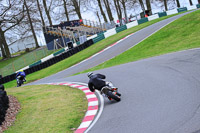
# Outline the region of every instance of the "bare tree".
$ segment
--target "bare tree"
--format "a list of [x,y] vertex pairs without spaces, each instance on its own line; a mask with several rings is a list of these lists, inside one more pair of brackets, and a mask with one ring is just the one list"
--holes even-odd
[[43,0],[43,4],[45,11],[46,14],[50,25],[51,27],[53,25],[52,22],[50,14],[50,9],[52,4],[52,0],[50,1],[50,5],[48,9],[47,7],[46,0]]
[[[10,58],[11,56],[6,39],[5,34],[6,32],[10,30],[14,27],[18,25],[24,18],[24,7],[21,1],[10,0],[5,2],[0,3],[1,4],[0,9],[0,46],[2,53],[3,58]],[[23,8],[20,8],[21,7]]]
[[114,19],[111,11],[110,4],[108,0],[103,0],[104,2],[104,4],[106,8],[108,16],[110,21],[113,21]]
[[37,0],[37,5],[40,15],[43,27],[44,26],[45,28],[45,24],[44,20],[41,9],[40,5],[39,0]]
[[151,3],[150,0],[146,0],[147,11],[148,10],[149,11],[149,15],[152,15]]
[[35,41],[36,47],[37,48],[39,48],[39,46],[35,32],[35,30],[34,30],[31,18],[29,8],[31,6],[28,6],[26,0],[24,0],[24,4],[26,9],[29,22],[32,33]]
[[167,0],[164,0],[165,11],[169,11],[168,10]]
[[95,12],[98,19],[99,20],[99,24],[101,24],[101,21],[98,11]]
[[114,0],[114,4],[116,9],[118,18],[120,22],[121,25],[122,14],[120,5],[119,0]]
[[189,0],[190,5],[192,6],[193,5],[192,0]]
[[75,11],[79,18],[80,19],[82,19],[80,8],[81,4],[81,0],[71,0],[72,2],[72,6],[73,6]]
[[177,7],[180,7],[180,3],[179,0],[176,0]]
[[98,5],[100,9],[101,13],[101,14],[103,17],[105,22],[109,22],[108,21],[104,12],[101,4],[101,0],[96,0],[98,1]]
[[145,15],[145,9],[144,5],[143,0],[139,0],[139,2],[144,13]]
[[200,0],[198,0],[198,4],[200,4]]
[[124,11],[124,15],[127,22],[128,22],[128,20],[126,8],[126,2],[127,4],[128,0],[121,0],[121,3],[123,7]]
[[67,1],[65,0],[63,0],[63,5],[65,12],[65,14],[68,22],[70,20],[69,17],[69,15],[67,7]]

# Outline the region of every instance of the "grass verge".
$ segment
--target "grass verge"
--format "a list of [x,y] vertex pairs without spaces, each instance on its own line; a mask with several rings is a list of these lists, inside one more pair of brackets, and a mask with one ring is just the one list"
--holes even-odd
[[78,128],[84,116],[87,109],[87,101],[85,95],[81,90],[72,88],[66,86],[44,85],[36,85],[34,86],[27,86],[23,87],[13,88],[6,89],[8,94],[8,95],[12,95],[16,96],[19,101],[21,105],[21,109],[17,116],[17,118],[13,126],[11,126],[7,131],[6,129],[5,133],[21,133],[36,132],[41,133],[70,132],[74,132],[70,129],[74,128]]
[[[49,67],[36,72],[27,76],[27,83],[43,78],[51,75],[68,68],[89,57],[100,51],[114,43],[128,35],[135,32],[140,30],[146,27],[158,22],[176,15],[178,15],[179,14],[175,14],[173,15],[167,16],[156,19],[142,24],[131,28],[118,33],[103,40],[97,43],[96,43],[88,48],[68,58],[53,65]],[[5,84],[5,85],[7,88],[16,86],[16,81],[12,81],[10,82]]]
[[200,10],[198,10],[194,12],[184,16],[173,22],[159,31],[154,34],[150,37],[123,53],[117,56],[112,59],[101,64],[88,70],[81,72],[82,73],[92,71],[109,67],[126,63],[131,62],[142,59],[160,55],[172,52],[194,48],[196,48],[200,47],[200,17]]
[[16,71],[33,63],[50,54],[54,52],[52,51],[50,51],[45,48],[41,48],[41,49],[34,50],[30,52],[25,52],[21,55],[16,57],[12,57],[12,58],[5,60],[0,60],[0,75],[1,75],[5,76],[11,74],[16,72],[14,71]]

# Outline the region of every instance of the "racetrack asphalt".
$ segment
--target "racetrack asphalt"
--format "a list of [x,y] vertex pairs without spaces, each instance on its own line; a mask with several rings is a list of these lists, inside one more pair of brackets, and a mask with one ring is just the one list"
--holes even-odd
[[[117,66],[96,71],[93,73],[101,73],[106,75],[108,81],[112,81],[113,84],[119,88],[119,90],[122,94],[122,101],[117,103],[117,102],[105,100],[105,106],[101,116],[95,125],[89,132],[94,133],[102,133],[106,132],[119,133],[123,132],[130,133],[194,133],[199,131],[200,119],[200,74],[200,49],[191,49],[193,50],[188,50],[164,55],[150,58]],[[87,83],[88,81],[86,74],[82,74],[74,76],[68,77],[73,74],[89,68],[101,63],[111,58],[133,46],[165,25],[186,14],[185,13],[157,23],[137,32],[118,44],[98,55],[74,67],[72,67],[56,74],[32,83],[30,84],[38,84],[54,82],[64,82],[66,81]]]

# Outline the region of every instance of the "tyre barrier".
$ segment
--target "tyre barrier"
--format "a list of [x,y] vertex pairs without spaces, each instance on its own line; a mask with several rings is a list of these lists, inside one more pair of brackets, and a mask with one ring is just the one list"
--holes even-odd
[[[94,44],[93,39],[91,39],[87,41],[80,45],[78,45],[78,46],[71,49],[65,52],[58,54],[52,58],[43,62],[39,61],[38,61],[35,63],[31,64],[29,68],[24,70],[24,71],[26,74],[27,75],[35,72],[48,67],[54,64],[71,56],[87,48],[93,44]],[[16,79],[16,73],[13,73],[13,74],[3,77],[0,79],[0,84],[3,84],[11,81]]]
[[6,112],[9,106],[9,99],[7,95],[7,93],[4,89],[4,86],[2,85],[0,85],[0,125],[2,125],[2,123],[5,119]]

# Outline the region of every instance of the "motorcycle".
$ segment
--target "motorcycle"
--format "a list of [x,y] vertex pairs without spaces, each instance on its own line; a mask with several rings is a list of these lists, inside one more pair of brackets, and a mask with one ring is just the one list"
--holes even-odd
[[17,87],[20,87],[26,80],[23,78],[25,77],[19,76],[17,78]]
[[118,88],[114,87],[112,83],[110,82],[106,82],[107,85],[102,88],[101,90],[101,94],[105,94],[106,98],[107,96],[109,100],[112,100],[113,99],[117,101],[117,102],[121,100],[121,96],[120,98],[121,94],[118,92]]

